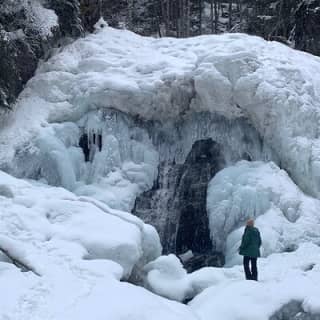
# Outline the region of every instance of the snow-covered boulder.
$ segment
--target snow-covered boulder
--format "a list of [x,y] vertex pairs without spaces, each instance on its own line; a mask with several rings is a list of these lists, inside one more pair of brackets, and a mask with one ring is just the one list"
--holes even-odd
[[144,282],[145,287],[157,294],[172,300],[181,301],[190,300],[199,294],[208,287],[216,285],[223,282],[226,283],[229,281],[237,279],[242,275],[237,268],[233,269],[225,268],[205,267],[188,274],[180,261],[175,255],[171,254],[167,256],[162,256],[144,266],[145,275]]
[[162,256],[153,261],[149,263],[144,267],[144,271],[148,274],[146,276],[145,283],[146,287],[157,294],[168,298],[173,300],[182,301],[191,294],[191,289],[189,281],[187,281],[187,273],[179,259],[175,255],[171,254],[167,256]]
[[211,181],[208,188],[207,203],[211,236],[215,249],[226,253],[227,264],[240,263],[240,257],[237,253],[246,220],[250,218],[256,218],[256,224],[260,229],[263,241],[263,255],[268,255],[274,252],[294,250],[300,242],[307,241],[320,243],[319,215],[320,207],[320,201],[306,196],[294,183],[287,174],[273,163],[253,162],[242,161],[233,166],[219,172]]
[[146,263],[153,260],[161,254],[161,247],[158,235],[154,228],[146,225],[139,219],[128,213],[110,209],[107,205],[88,197],[78,197],[65,189],[49,187],[40,183],[21,181],[0,171],[0,178],[2,185],[10,189],[15,197],[8,197],[0,195],[0,214],[1,218],[0,227],[0,248],[4,249],[23,262],[38,274],[44,275],[57,265],[72,268],[82,261],[95,261],[99,259],[111,260],[120,265],[122,270],[119,277],[128,277],[136,265],[142,266]]

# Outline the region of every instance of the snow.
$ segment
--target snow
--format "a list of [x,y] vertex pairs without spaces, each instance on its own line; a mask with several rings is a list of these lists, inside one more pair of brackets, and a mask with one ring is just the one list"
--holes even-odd
[[68,263],[75,266],[83,259],[94,261],[98,259],[109,259],[121,265],[123,272],[120,277],[128,277],[136,265],[146,263],[160,255],[161,249],[159,238],[155,230],[150,226],[146,226],[142,221],[128,213],[114,210],[96,200],[84,197],[80,198],[61,188],[54,188],[38,183],[19,180],[0,172],[1,182],[12,190],[14,197],[1,197],[1,221],[0,226],[1,230],[0,247],[9,252],[12,257],[28,266],[39,274],[45,274],[50,266]]
[[26,266],[27,270],[20,270],[9,261],[0,261],[0,290],[5,293],[0,302],[0,318],[13,320],[30,319],[102,319],[173,319],[197,319],[186,306],[166,300],[151,293],[145,289],[118,280],[128,278],[133,268],[140,265],[140,267],[158,257],[161,251],[159,238],[154,228],[146,225],[138,218],[128,213],[112,209],[97,200],[86,197],[79,197],[62,188],[51,187],[38,182],[19,180],[0,171],[0,181],[10,193],[1,193],[0,198],[0,247],[8,253],[17,262]]
[[246,220],[250,218],[256,218],[256,224],[262,235],[262,254],[266,256],[276,252],[281,252],[294,249],[302,240],[320,244],[319,214],[320,208],[320,200],[308,197],[295,185],[286,172],[278,167],[273,163],[253,162],[242,161],[233,166],[229,167],[219,172],[209,183],[207,198],[207,205],[211,237],[215,250],[226,252],[226,265],[232,265],[240,262],[240,258],[237,254]]
[[58,22],[58,18],[54,11],[50,9],[44,8],[41,1],[30,1],[29,15],[32,17],[30,18],[32,23],[40,33],[41,36],[48,37],[53,35],[52,31],[59,26]]
[[[306,196],[301,190],[319,196],[320,149],[318,135],[320,84],[320,59],[310,55],[295,51],[280,44],[241,34],[196,37],[191,39],[145,38],[123,30],[114,30],[101,21],[97,25],[96,33],[76,41],[41,65],[20,96],[14,111],[0,125],[0,167],[16,176],[31,180],[21,180],[0,171],[0,248],[8,252],[15,262],[22,262],[21,270],[1,255],[0,263],[0,290],[7,293],[0,303],[0,319],[18,320],[23,319],[131,319],[219,319],[266,319],[290,301],[299,301],[306,312],[319,314],[320,235],[320,200]],[[218,173],[210,183],[207,203],[212,241],[215,248],[226,253],[227,268],[206,268],[187,274],[178,258],[173,255],[162,256],[159,237],[155,229],[127,212],[132,210],[137,195],[152,188],[161,162],[167,160],[183,163],[194,141],[211,137],[221,145],[227,168]],[[254,216],[263,238],[263,258],[259,259],[259,283],[245,281],[237,252],[245,220]],[[78,140],[84,134],[101,134],[103,147],[91,146],[90,161],[86,162]],[[275,161],[284,171],[272,162],[235,162],[244,157],[254,160]],[[127,283],[128,279],[142,281],[149,290]],[[182,301],[195,298],[188,306],[170,300]],[[42,23],[53,20],[44,13]]]
[[[15,14],[19,17],[19,11],[22,11],[26,18],[24,22],[26,23],[25,28],[31,28],[37,31],[42,38],[48,38],[53,36],[53,31],[59,27],[58,18],[54,11],[50,9],[45,8],[45,1],[41,0],[34,0],[30,1],[24,0],[16,0],[14,1],[6,1],[6,3],[3,3],[1,8],[4,14],[8,14],[10,15]],[[7,36],[12,39],[22,38],[27,37],[22,29],[17,29],[19,30],[6,32]]]
[[302,244],[296,252],[281,254],[275,254],[267,258],[263,258],[259,260],[260,277],[261,281],[257,282],[253,281],[247,281],[239,279],[242,276],[238,267],[238,278],[225,281],[215,284],[205,290],[190,303],[192,309],[195,310],[202,320],[211,319],[213,314],[220,319],[262,319],[268,319],[275,313],[288,303],[294,301],[302,303],[302,310],[316,315],[319,311],[318,299],[314,299],[318,294],[319,280],[319,247],[311,244]]
[[[116,30],[104,25],[96,33],[75,41],[40,66],[35,77],[29,81],[6,127],[2,128],[0,142],[1,168],[9,169],[17,176],[27,176],[12,165],[12,161],[17,151],[32,149],[38,153],[41,148],[34,140],[55,123],[71,122],[87,130],[104,121],[98,114],[109,108],[122,111],[134,117],[161,121],[165,124],[178,117],[207,112],[225,117],[231,121],[244,118],[256,128],[264,145],[270,146],[275,155],[271,157],[285,168],[302,189],[313,195],[319,195],[319,176],[318,172],[320,153],[318,134],[320,88],[319,84],[320,64],[319,58],[297,51],[275,42],[268,42],[256,37],[239,34],[230,34],[215,36],[204,36],[187,39],[157,39],[142,37],[125,30]],[[149,173],[143,177],[144,166],[140,167],[137,181],[132,181],[132,175],[123,178],[124,170],[120,167],[126,162],[142,165],[131,157],[123,158],[120,150],[120,163],[116,144],[122,145],[117,136],[104,130],[103,135],[110,140],[110,159],[118,170],[117,174],[125,184],[123,188],[127,198],[134,199],[136,195],[151,185],[157,166],[158,153],[147,139],[148,135],[143,138],[140,155],[146,152],[152,155],[147,162]],[[51,184],[64,186],[71,190],[77,187],[76,182],[82,181],[70,168],[70,163],[59,169],[69,173],[68,182],[61,180],[61,172],[56,179],[45,179]],[[92,182],[92,189],[80,188],[82,194],[96,194],[98,182]],[[79,151],[71,147],[71,157],[75,164],[81,157]],[[98,192],[100,200],[115,202],[111,194],[105,195]],[[72,161],[56,154],[50,162]],[[119,209],[130,210],[133,200],[121,205]],[[95,163],[95,172],[106,169]],[[104,181],[108,185],[114,183],[113,177]],[[241,145],[234,136],[234,145]],[[32,176],[38,171],[34,166]],[[54,134],[46,132],[54,139]]]
[[182,301],[188,296],[188,291],[191,291],[190,285],[186,280],[187,274],[178,258],[175,255],[171,254],[167,256],[162,256],[151,262],[144,267],[144,269],[147,274],[145,281],[148,288],[152,291],[158,294],[166,297],[173,300]]
[[161,257],[145,266],[148,272],[146,280],[152,291],[169,298],[181,301],[195,297],[189,304],[190,306],[202,320],[212,319],[213,314],[216,318],[225,320],[232,319],[268,319],[288,303],[295,301],[302,303],[302,310],[311,314],[319,314],[319,307],[318,290],[320,282],[319,272],[320,264],[319,256],[320,247],[310,243],[303,243],[294,252],[278,254],[273,254],[266,258],[258,259],[259,277],[259,282],[244,280],[244,273],[241,266],[235,266],[231,268],[215,268],[209,267],[187,274],[180,264],[172,255]]
[[[184,40],[144,38],[124,30],[115,30],[105,25],[97,33],[75,42],[40,66],[35,77],[29,81],[16,107],[16,111],[7,120],[7,125],[1,129],[0,144],[0,167],[19,177],[40,178],[52,185],[64,187],[80,195],[93,196],[114,208],[131,211],[137,195],[151,188],[155,179],[160,158],[167,154],[177,161],[183,161],[195,140],[212,137],[227,149],[232,148],[231,162],[247,153],[256,160],[267,157],[282,164],[302,188],[317,194],[317,153],[315,136],[317,131],[317,100],[319,89],[315,78],[317,73],[312,71],[319,69],[319,59],[294,51],[279,44],[266,42],[261,39],[244,35],[206,36]],[[245,128],[233,129],[227,138],[209,126],[201,119],[194,123],[186,121],[186,127],[174,134],[185,137],[179,148],[157,149],[147,130],[140,128],[127,116],[120,117],[109,109],[118,109],[130,115],[146,119],[160,120],[168,126],[168,133],[172,132],[176,124],[167,125],[180,114],[190,114],[204,112],[222,115],[228,119],[246,118],[259,130],[249,147],[241,146],[246,139],[241,132]],[[80,134],[101,131],[104,144],[101,152],[91,151],[91,164],[84,164],[82,152],[78,145]],[[274,152],[259,149],[260,136],[264,139],[263,146],[270,145]],[[286,101],[282,101],[283,92],[279,89],[285,85]],[[286,114],[286,120],[276,113],[282,111]],[[301,126],[301,120],[309,124]],[[281,119],[287,123],[278,123]],[[308,127],[308,132],[301,128]]]

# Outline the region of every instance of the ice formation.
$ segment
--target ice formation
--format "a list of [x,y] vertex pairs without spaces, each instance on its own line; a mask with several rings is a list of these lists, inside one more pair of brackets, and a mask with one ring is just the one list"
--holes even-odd
[[250,218],[256,218],[256,223],[263,235],[263,255],[267,256],[274,252],[293,251],[300,242],[311,242],[320,244],[320,201],[305,195],[292,181],[286,172],[278,167],[273,163],[253,162],[242,161],[219,172],[211,181],[208,188],[207,206],[212,240],[216,250],[226,251],[227,264],[239,263],[241,258],[237,254],[245,222]]
[[[35,77],[31,79],[21,96],[12,119],[7,119],[8,127],[1,130],[1,167],[15,174],[17,170],[11,164],[16,153],[42,152],[41,146],[34,142],[44,134],[55,136],[51,131],[56,123],[74,122],[79,128],[84,122],[90,130],[90,121],[83,120],[97,110],[116,109],[141,119],[158,120],[165,124],[169,119],[207,112],[221,116],[231,121],[240,117],[246,119],[257,131],[263,146],[268,146],[267,156],[286,169],[302,189],[317,196],[319,187],[317,169],[319,165],[318,131],[319,83],[320,63],[319,58],[287,48],[286,46],[241,34],[206,36],[189,39],[156,39],[141,37],[127,31],[115,30],[106,26],[95,33],[79,40],[68,46],[40,67]],[[71,171],[72,160],[64,158],[64,167],[58,169],[69,175],[67,182],[62,181],[68,188],[73,186],[79,164]],[[127,189],[137,189],[137,183],[126,179]],[[190,142],[179,152],[186,155],[192,146]],[[241,148],[236,135],[231,137],[236,145]],[[79,154],[73,149],[73,161],[77,161]],[[190,128],[189,138],[199,135]],[[58,161],[59,153],[55,153],[50,161]],[[39,165],[35,169],[30,176],[39,174]],[[157,164],[151,158],[152,172]],[[135,159],[121,159],[122,163],[127,160],[135,163]],[[110,137],[115,149],[117,142]],[[144,168],[137,174],[143,176]],[[144,177],[145,184],[151,181]]]
[[[319,200],[306,196],[301,189],[317,197],[320,193],[319,173],[320,153],[318,132],[320,88],[319,84],[320,60],[310,55],[295,51],[280,44],[241,34],[199,37],[188,39],[156,39],[141,37],[130,32],[111,29],[100,20],[96,33],[76,41],[42,64],[21,95],[14,111],[0,122],[0,168],[15,176],[32,180],[20,180],[0,171],[0,246],[15,260],[20,261],[29,272],[20,272],[5,255],[1,255],[0,270],[0,286],[7,294],[0,302],[0,318],[14,319],[148,319],[152,309],[152,319],[211,319],[214,313],[220,319],[267,319],[293,300],[298,302],[307,314],[320,313],[317,291],[319,287]],[[195,143],[202,139],[211,139],[220,146],[226,168],[212,179],[208,193],[208,211],[213,245],[226,253],[228,266],[239,262],[236,252],[242,232],[241,225],[248,217],[254,215],[263,235],[263,257],[260,261],[260,283],[245,282],[239,265],[228,268],[207,268],[188,274],[174,255],[159,257],[161,250],[159,238],[155,230],[127,212],[132,210],[137,195],[153,188],[161,164],[166,162],[183,164]],[[132,277],[143,270],[146,287],[159,295],[179,301],[196,297],[187,307],[160,297],[144,289],[118,280]],[[237,162],[243,158],[252,162]]]

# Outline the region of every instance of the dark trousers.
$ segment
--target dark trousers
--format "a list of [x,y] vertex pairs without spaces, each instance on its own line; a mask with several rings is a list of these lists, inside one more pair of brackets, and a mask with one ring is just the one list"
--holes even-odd
[[[247,280],[253,280],[257,281],[258,279],[257,260],[257,258],[256,258],[245,256],[244,255],[243,262],[245,274]],[[250,269],[250,265],[251,263],[251,267]]]

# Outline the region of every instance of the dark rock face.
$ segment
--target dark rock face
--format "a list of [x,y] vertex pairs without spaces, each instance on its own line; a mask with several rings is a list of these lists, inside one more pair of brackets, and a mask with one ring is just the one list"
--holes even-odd
[[0,2],[0,105],[0,109],[9,108],[22,90],[25,84],[33,75],[37,67],[39,59],[45,59],[49,54],[50,50],[54,47],[60,46],[61,40],[67,37],[75,38],[81,36],[85,30],[92,31],[94,25],[98,20],[100,16],[98,4],[100,0],[82,0],[81,3],[77,0],[48,0],[43,2],[46,8],[54,11],[58,18],[58,24],[53,26],[48,34],[43,34],[41,27],[37,22],[34,16],[35,10],[31,1],[18,0],[14,1],[5,0]]
[[[207,186],[212,177],[220,170],[224,167],[224,159],[222,154],[220,145],[210,139],[196,141],[186,159],[185,163],[181,164],[169,163],[171,164],[162,164],[160,167],[158,180],[152,190],[144,193],[137,199],[134,211],[135,214],[151,224],[159,220],[159,217],[153,218],[154,213],[159,214],[169,212],[169,214],[164,216],[165,221],[163,230],[158,230],[160,234],[162,241],[164,253],[172,253],[181,254],[191,249],[195,256],[188,261],[188,268],[193,270],[195,266],[212,265],[219,265],[223,264],[223,258],[218,258],[219,254],[212,252],[212,244],[210,237],[206,207]],[[158,189],[164,189],[162,195],[157,192]],[[162,207],[155,208],[158,204]]]
[[200,254],[196,253],[193,257],[189,259],[185,262],[183,262],[184,267],[189,273],[199,269],[206,266],[222,267],[225,263],[225,258],[222,252],[212,252],[209,254]]
[[64,36],[80,37],[83,32],[82,22],[80,18],[80,5],[78,0],[49,0],[48,5],[49,8],[54,10],[59,19],[59,24],[61,36],[66,37]]
[[313,314],[305,312],[302,307],[302,303],[297,301],[291,301],[291,302],[287,304],[284,306],[273,315],[270,318],[270,320],[320,320],[320,314]]
[[11,104],[22,90],[23,86],[32,75],[37,66],[37,57],[29,43],[21,39],[9,40],[1,24],[0,25],[0,107],[9,108]]
[[91,32],[93,32],[94,28],[93,28],[96,23],[99,19],[100,17],[101,5],[101,1],[99,0],[80,0],[80,16],[84,30]]
[[304,0],[296,11],[296,21],[295,40],[295,44],[296,48],[305,51],[309,52],[316,55],[320,55],[320,2],[317,0]]
[[50,45],[50,43],[58,32],[58,29],[52,30],[52,34],[51,39],[42,36],[40,31],[37,25],[33,23],[33,17],[31,5],[20,1],[14,3],[10,1],[3,1],[0,5],[0,94],[0,107],[4,107],[8,108],[20,92],[27,81],[33,74],[37,66],[38,59],[44,55],[45,47]]
[[[217,172],[223,168],[224,160],[221,154],[221,150],[219,145],[211,139],[196,141],[185,162],[180,169],[181,175],[180,180],[177,186],[174,202],[174,208],[180,213],[178,217],[178,225],[175,242],[170,244],[168,250],[172,251],[173,248],[179,254],[191,249],[193,252],[205,253],[211,250],[212,246],[209,234],[208,221],[206,210],[206,205],[207,187],[210,180]],[[175,228],[169,224],[168,236],[173,233]]]

